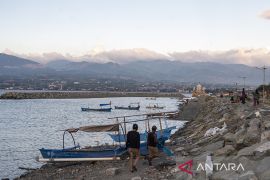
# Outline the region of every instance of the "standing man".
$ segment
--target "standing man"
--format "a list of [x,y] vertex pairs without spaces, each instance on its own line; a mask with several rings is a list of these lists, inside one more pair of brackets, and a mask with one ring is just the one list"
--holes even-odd
[[149,155],[148,161],[150,166],[152,165],[152,159],[156,157],[158,157],[158,150],[157,146],[158,142],[156,132],[157,128],[156,126],[152,126],[152,132],[148,133],[147,143],[148,147]]
[[[138,126],[137,124],[133,124],[133,130],[128,132],[127,137],[126,146],[130,155],[129,166],[130,171],[132,172],[137,171],[137,169],[136,165],[139,159],[140,155],[140,150],[139,152],[140,146],[140,134],[136,131],[138,130]],[[134,157],[136,158],[134,162]]]
[[245,94],[245,89],[243,87],[242,91],[241,100],[242,104],[245,104],[245,101],[247,97],[246,92]]

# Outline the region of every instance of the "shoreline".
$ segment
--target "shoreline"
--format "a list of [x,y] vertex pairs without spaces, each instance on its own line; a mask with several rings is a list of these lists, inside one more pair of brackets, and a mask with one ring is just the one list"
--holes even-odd
[[68,99],[89,98],[99,98],[120,97],[167,97],[178,98],[182,98],[185,96],[180,93],[165,93],[145,92],[102,92],[82,91],[74,91],[76,92],[70,91],[49,91],[35,92],[29,91],[31,92],[7,92],[1,95],[0,99]]
[[[31,171],[17,179],[64,179],[68,178],[85,179],[102,179],[109,178],[113,180],[124,179],[175,179],[206,179],[208,175],[213,179],[267,179],[270,175],[270,119],[270,107],[265,106],[253,107],[251,100],[244,104],[230,103],[229,99],[213,97],[201,97],[196,100],[192,100],[186,105],[179,109],[181,120],[184,119],[188,120],[184,127],[175,132],[166,146],[173,151],[176,164],[171,164],[160,157],[153,161],[153,166],[148,166],[146,160],[140,159],[138,167],[138,172],[131,173],[127,170],[128,160],[104,162],[95,162],[81,163],[64,167],[59,167],[52,165],[46,165],[37,170]],[[241,164],[245,171],[239,170],[215,169],[210,175],[204,170],[197,168],[200,163],[206,163],[206,158],[209,154],[214,163],[226,164],[231,163]],[[177,166],[191,160],[194,163],[192,168],[193,176],[180,170]],[[216,127],[221,129],[225,125],[224,131],[215,134],[215,133],[205,136],[209,129]],[[110,170],[114,172],[108,174]]]

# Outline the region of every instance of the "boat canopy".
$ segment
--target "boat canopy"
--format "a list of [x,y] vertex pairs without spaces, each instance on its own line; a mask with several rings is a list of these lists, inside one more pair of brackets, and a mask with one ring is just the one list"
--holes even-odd
[[91,132],[104,132],[119,131],[119,124],[109,124],[107,125],[88,126],[84,126],[77,128],[73,128],[67,129],[64,131],[68,131],[70,133],[74,133],[78,131]]

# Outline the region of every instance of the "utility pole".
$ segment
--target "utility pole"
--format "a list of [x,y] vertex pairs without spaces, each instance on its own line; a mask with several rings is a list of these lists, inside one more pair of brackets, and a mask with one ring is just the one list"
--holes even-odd
[[238,78],[242,78],[244,83],[244,88],[245,90],[245,86],[246,78],[248,77],[243,76]]
[[265,65],[262,67],[257,67],[255,68],[259,69],[263,71],[263,104],[265,101],[265,72],[267,68],[266,69]]

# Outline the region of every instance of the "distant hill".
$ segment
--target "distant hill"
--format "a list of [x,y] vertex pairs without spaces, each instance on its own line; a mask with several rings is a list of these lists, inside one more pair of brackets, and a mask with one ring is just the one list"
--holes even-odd
[[52,77],[57,77],[61,79],[71,77],[78,80],[92,78],[106,78],[129,79],[140,81],[168,81],[176,83],[185,82],[196,82],[216,84],[226,84],[243,83],[240,77],[243,76],[247,76],[246,84],[253,85],[259,85],[262,81],[262,72],[256,68],[241,64],[224,64],[208,62],[201,62],[189,63],[178,61],[160,60],[130,61],[126,64],[108,63],[97,63],[84,61],[78,62],[74,62],[67,60],[60,60],[52,61],[39,68],[29,68],[28,65],[39,65],[38,63],[25,59],[0,53],[0,75],[19,76],[23,77],[25,75],[39,75],[41,74],[45,76],[49,74]]
[[37,63],[37,62],[22,58],[6,54],[2,53],[0,53],[0,66],[18,66],[35,65],[39,65],[39,63]]

